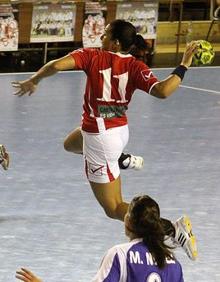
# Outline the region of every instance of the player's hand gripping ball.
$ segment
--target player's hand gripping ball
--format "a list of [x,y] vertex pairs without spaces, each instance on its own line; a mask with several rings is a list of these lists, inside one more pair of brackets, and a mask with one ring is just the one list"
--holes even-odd
[[208,41],[202,40],[198,40],[198,52],[194,55],[193,60],[194,64],[198,66],[201,65],[208,65],[212,63],[215,55],[215,53],[212,46]]

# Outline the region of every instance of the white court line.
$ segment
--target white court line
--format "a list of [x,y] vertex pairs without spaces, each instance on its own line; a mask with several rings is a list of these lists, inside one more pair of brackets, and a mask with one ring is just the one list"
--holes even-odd
[[207,92],[212,93],[218,95],[220,95],[220,92],[218,91],[208,89],[200,88],[189,86],[184,85],[180,85],[179,87],[191,89],[199,91]]

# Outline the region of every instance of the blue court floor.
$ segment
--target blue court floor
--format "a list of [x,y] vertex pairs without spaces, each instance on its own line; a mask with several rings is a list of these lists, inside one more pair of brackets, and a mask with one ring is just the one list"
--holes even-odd
[[[20,98],[13,95],[11,81],[26,79],[31,74],[5,74],[0,76],[0,143],[5,144],[11,156],[11,165],[8,171],[0,171],[0,281],[10,282],[15,280],[15,270],[22,266],[32,269],[46,282],[88,282],[93,277],[106,250],[113,245],[126,241],[122,222],[107,218],[93,196],[84,173],[82,157],[65,152],[63,148],[63,140],[66,134],[80,124],[83,94],[85,83],[85,75],[81,72],[60,73],[41,82],[37,91],[33,96]],[[199,259],[195,262],[190,261],[181,249],[176,249],[176,255],[183,266],[185,282],[220,282],[220,246],[219,242],[220,228],[220,67],[191,68],[186,75],[181,88],[172,96],[165,100],[160,100],[138,91],[134,96],[128,112],[130,127],[130,138],[127,151],[144,157],[145,165],[143,171],[122,171],[123,196],[128,201],[137,194],[148,194],[157,200],[161,207],[162,216],[174,220],[185,213],[191,217],[194,232],[198,239]],[[165,78],[172,69],[152,69],[159,78]]]

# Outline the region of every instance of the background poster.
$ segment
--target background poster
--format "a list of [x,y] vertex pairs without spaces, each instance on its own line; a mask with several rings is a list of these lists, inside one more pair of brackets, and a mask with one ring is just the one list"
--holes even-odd
[[14,51],[18,49],[18,24],[14,17],[12,5],[0,5],[0,51]]
[[85,5],[85,17],[83,29],[82,34],[83,47],[101,47],[101,42],[100,38],[104,31],[105,27],[106,16],[107,8],[105,4],[102,4],[98,2],[86,2]]
[[32,22],[30,42],[60,42],[73,41],[74,39],[75,18],[76,12],[76,5],[71,3],[69,4],[50,4],[34,5],[33,8]]
[[119,3],[117,4],[116,17],[118,19],[124,19],[130,22],[136,27],[137,33],[141,34],[142,35],[144,39],[156,39],[156,30],[158,18],[158,3],[155,1],[150,2],[124,3],[125,4]]

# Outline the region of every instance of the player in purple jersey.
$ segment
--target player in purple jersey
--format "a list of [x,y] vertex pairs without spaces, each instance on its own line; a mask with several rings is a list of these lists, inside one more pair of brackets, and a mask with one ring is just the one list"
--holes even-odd
[[[99,270],[91,282],[184,282],[183,277],[182,268],[180,264],[176,259],[170,247],[166,243],[166,238],[162,221],[160,215],[160,210],[158,205],[155,200],[146,195],[142,195],[134,198],[131,202],[125,217],[124,226],[125,224],[125,233],[129,239],[130,242],[114,246],[108,250],[102,261]],[[42,280],[33,273],[26,269],[22,268],[16,272],[16,278],[25,282],[42,282]]]

